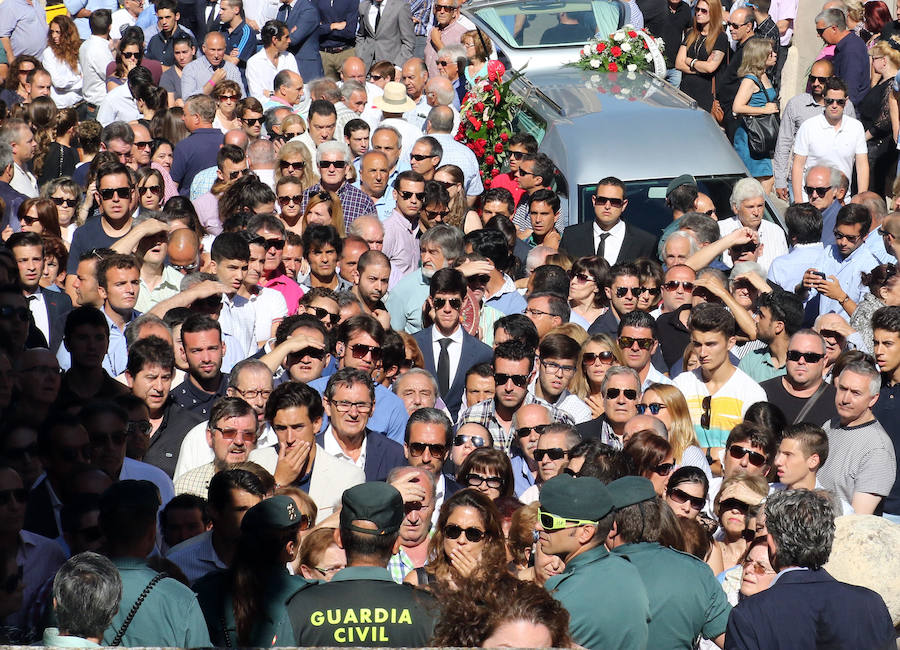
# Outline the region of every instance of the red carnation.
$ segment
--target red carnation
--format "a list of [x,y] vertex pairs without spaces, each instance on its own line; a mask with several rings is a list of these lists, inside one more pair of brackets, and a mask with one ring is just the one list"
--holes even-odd
[[496,168],[492,168],[490,171],[491,176],[492,178],[497,176],[500,173],[498,169]]
[[620,47],[618,46],[613,46],[610,51],[611,55],[615,57],[619,57],[621,55],[622,51]]
[[483,112],[485,107],[483,103],[481,102],[477,102],[474,107],[475,111],[479,112],[479,113]]
[[628,31],[627,34],[630,38],[635,38],[637,37],[637,33],[633,31]]
[[603,52],[606,48],[607,47],[606,43],[602,42],[598,43],[596,48],[598,54]]
[[506,142],[508,141],[509,137],[508,133],[504,132],[503,131],[500,135],[500,137],[501,141]]
[[614,62],[610,62],[608,70],[611,72],[616,72],[618,71],[618,67],[616,63]]
[[488,129],[493,129],[495,128],[495,124],[493,120],[488,120],[486,124]]
[[493,165],[495,161],[495,160],[494,156],[490,154],[486,156],[484,160],[485,164],[489,165]]
[[642,40],[643,48],[649,50],[649,47],[646,41],[644,40]]
[[[499,142],[494,145],[494,152],[499,154],[503,152],[503,145]],[[502,136],[501,134],[501,138],[502,140]]]

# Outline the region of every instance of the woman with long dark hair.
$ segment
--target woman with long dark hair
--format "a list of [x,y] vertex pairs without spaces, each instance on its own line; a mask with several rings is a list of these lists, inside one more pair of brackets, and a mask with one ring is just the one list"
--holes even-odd
[[107,86],[107,91],[110,91],[126,82],[128,73],[134,68],[140,66],[142,62],[143,52],[143,43],[135,34],[129,33],[119,41],[116,51],[115,62],[115,68],[113,74],[106,78]]
[[682,72],[681,90],[696,100],[699,106],[705,110],[710,111],[713,103],[713,85],[716,74],[730,49],[723,25],[723,8],[720,0],[698,0],[694,9],[694,22],[676,56],[675,67]]
[[48,126],[47,135],[53,139],[42,152],[41,167],[39,172],[36,157],[34,163],[34,170],[38,177],[38,185],[42,187],[48,182],[61,177],[71,177],[74,173],[79,160],[76,149],[72,146],[72,142],[78,122],[76,110],[71,107],[58,110],[52,129]]

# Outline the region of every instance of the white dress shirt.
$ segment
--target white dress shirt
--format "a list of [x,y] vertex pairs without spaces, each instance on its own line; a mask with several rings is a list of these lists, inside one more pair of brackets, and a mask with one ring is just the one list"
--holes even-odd
[[110,48],[110,41],[96,35],[92,35],[82,43],[79,52],[79,64],[83,79],[82,93],[86,101],[95,106],[99,106],[107,96],[106,81],[106,69],[109,63],[115,61]]
[[106,99],[99,108],[96,119],[104,127],[115,121],[131,122],[142,118],[142,114],[138,109],[128,84],[125,83],[108,92]]
[[246,65],[246,74],[249,96],[257,98],[262,102],[267,95],[273,92],[273,81],[277,73],[283,70],[289,70],[299,74],[296,58],[289,52],[280,53],[277,60],[277,66],[273,65],[264,48],[249,58]]
[[30,198],[38,198],[38,189],[36,177],[32,173],[21,167],[16,163],[14,163],[14,172],[13,177],[9,183],[12,188]]
[[608,232],[610,236],[605,239],[604,257],[611,265],[615,264],[624,241],[626,229],[624,222],[621,220],[608,231],[603,231],[595,220],[593,226],[593,251],[596,252],[599,245],[601,233]]
[[339,459],[344,460],[364,470],[367,450],[367,438],[363,439],[358,459],[355,460],[346,454],[337,440],[330,423],[323,435],[323,449],[331,455]]
[[440,339],[448,338],[452,341],[447,347],[449,361],[448,388],[452,384],[458,370],[461,355],[463,339],[463,334],[462,327],[458,326],[455,332],[449,336],[443,335],[436,326],[432,328],[432,340],[433,356],[436,370],[438,365],[441,350]]
[[34,319],[35,325],[42,333],[49,345],[50,339],[50,328],[46,305],[43,294],[40,291],[28,297],[28,305]]

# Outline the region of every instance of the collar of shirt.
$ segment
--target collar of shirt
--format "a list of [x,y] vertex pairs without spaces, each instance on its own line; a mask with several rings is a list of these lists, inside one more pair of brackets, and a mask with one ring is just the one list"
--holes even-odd
[[348,580],[373,580],[389,582],[394,582],[386,568],[381,567],[363,566],[352,566],[347,567],[336,573],[332,579],[332,582],[336,582]]
[[846,115],[842,115],[841,121],[836,130],[833,125],[829,122],[825,116],[823,110],[823,114],[819,116],[815,116],[819,119],[820,130],[827,131],[832,130],[837,133],[841,133],[844,129],[846,120],[848,119]]
[[491,299],[496,298],[509,293],[517,291],[517,288],[514,281],[506,274],[504,274],[504,284],[492,295],[484,297],[483,302],[485,302]]
[[403,225],[403,226],[409,233],[413,234],[417,232],[418,226],[415,228],[413,228],[410,222],[399,210],[395,208],[391,214],[388,220],[393,220]]
[[333,456],[347,461],[363,469],[365,464],[367,449],[367,439],[368,431],[363,439],[358,460],[355,460],[346,454],[341,447],[333,431],[330,423],[323,435],[323,442],[322,446],[324,450]]
[[770,584],[770,588],[778,581],[781,576],[789,572],[796,571],[806,571],[810,570],[806,567],[790,567],[783,569],[775,576]]
[[603,233],[607,233],[614,237],[624,237],[625,229],[626,229],[624,221],[620,220],[609,230],[604,231],[595,220],[593,223],[593,233],[595,240]]
[[221,372],[220,383],[215,393],[208,393],[194,384],[190,377],[186,377],[184,382],[185,390],[201,404],[217,399],[219,395],[224,395],[228,381],[228,376]]
[[436,326],[432,328],[432,339],[433,343],[438,344],[442,339],[447,338],[451,339],[452,342],[462,345],[463,339],[463,328],[457,325],[457,329],[450,335],[446,336],[440,332]]

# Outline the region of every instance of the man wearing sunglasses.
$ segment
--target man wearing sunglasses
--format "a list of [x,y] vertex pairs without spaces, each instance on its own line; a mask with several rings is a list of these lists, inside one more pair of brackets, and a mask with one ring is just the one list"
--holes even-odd
[[734,44],[734,50],[724,68],[720,68],[717,94],[725,115],[725,121],[723,125],[730,140],[733,140],[734,133],[739,123],[732,111],[732,106],[742,79],[738,72],[742,62],[744,52],[743,45],[755,36],[755,23],[752,9],[747,6],[743,6],[730,13],[727,24],[729,41]]
[[[530,207],[531,197],[539,190],[554,190],[554,178],[557,170],[553,161],[545,153],[529,153],[520,158],[515,181],[522,194],[512,218],[513,223],[517,227],[519,238],[525,238],[531,234],[532,228],[530,216]],[[560,246],[576,256],[589,255],[593,252],[583,253],[574,251],[565,244],[576,247],[576,251],[581,251],[584,247],[575,242],[566,240],[564,231],[568,222],[568,202],[560,196],[560,205],[557,212],[554,226],[557,231],[563,233],[563,239]]]
[[[450,474],[443,473],[444,465],[449,457],[453,440],[453,427],[450,420],[442,410],[425,407],[412,413],[406,428],[404,449],[407,460],[410,466],[428,471],[434,479],[435,491],[432,498],[433,506],[433,523],[436,523],[439,511],[445,500],[463,488]],[[409,376],[408,372],[403,377]]]
[[450,106],[442,105],[431,109],[425,123],[425,132],[430,136],[436,139],[443,149],[440,165],[453,164],[459,167],[463,171],[464,179],[463,184],[467,203],[471,208],[484,191],[477,160],[473,152],[461,143],[456,141],[454,127],[458,119],[453,110]]
[[[223,132],[212,125],[216,112],[216,102],[206,94],[182,94],[187,98],[184,107],[184,125],[191,134],[175,146],[171,171],[172,178],[179,186],[180,196],[189,196],[192,181],[198,173],[216,165],[219,150],[223,143]],[[197,65],[203,66],[207,61],[203,57],[185,67],[184,78],[186,78],[191,67]],[[224,38],[217,32],[212,32],[207,38]],[[231,66],[238,77],[237,81],[240,85],[239,74],[234,66]],[[226,66],[232,65],[226,62]]]
[[541,491],[537,530],[539,535],[538,545],[544,554],[557,556],[566,564],[563,572],[549,578],[544,586],[570,613],[569,631],[575,643],[588,648],[648,648],[648,624],[651,620],[650,601],[639,572],[632,563],[609,551],[603,544],[613,529],[615,514],[612,496],[606,486],[597,478],[562,475],[549,479]]
[[420,254],[417,234],[419,230],[419,215],[424,206],[425,194],[425,179],[415,171],[403,171],[394,180],[393,191],[396,207],[384,224],[385,237],[383,251],[391,260],[390,288],[394,287],[402,277],[415,270],[420,265]]
[[724,479],[742,474],[767,477],[777,448],[774,436],[769,430],[748,422],[742,422],[731,430],[725,443],[723,457],[721,462],[722,476],[715,476],[711,479],[708,494],[708,512],[715,512],[714,504]]
[[518,497],[523,503],[528,504],[538,501],[541,487],[550,479],[562,473],[568,467],[570,450],[582,441],[572,424],[552,423],[545,426],[539,436],[533,452],[533,459],[536,465],[537,472],[534,483]]
[[[519,166],[525,155],[536,153],[538,148],[537,140],[530,133],[516,133],[511,135],[506,144],[506,149],[509,171],[493,178],[491,182],[491,189],[504,188],[512,194],[515,205],[519,202],[525,192],[519,185],[517,181],[517,173]],[[506,216],[512,216],[513,212]]]
[[578,425],[575,429],[583,439],[597,439],[615,449],[620,451],[624,446],[624,430],[626,423],[637,415],[637,405],[641,397],[640,380],[636,370],[623,366],[612,366],[607,372],[601,385],[604,412],[598,417]]
[[833,385],[826,382],[823,377],[826,359],[825,342],[819,333],[811,329],[801,329],[790,337],[787,348],[785,368],[786,374],[764,381],[760,385],[766,392],[769,402],[780,408],[788,423],[807,421],[821,424],[837,416],[834,404],[835,390]]
[[286,229],[283,221],[271,214],[257,214],[251,218],[247,225],[247,231],[255,238],[250,241],[257,243],[262,243],[265,248],[265,255],[262,274],[258,282],[261,286],[277,290],[283,295],[287,305],[288,315],[297,313],[299,301],[303,294],[302,290],[295,280],[289,277],[286,273],[282,259],[286,236]]
[[721,587],[707,565],[693,557],[660,544],[661,520],[661,508],[666,508],[657,497],[652,483],[644,477],[628,476],[614,481],[607,486],[615,508],[615,526],[605,542],[606,547],[614,554],[628,559],[639,572],[649,598],[651,619],[649,623],[647,648],[670,647],[691,648],[698,636],[711,640],[719,647],[724,646],[724,634],[731,608]]
[[352,222],[362,215],[376,215],[377,211],[371,198],[346,180],[346,166],[351,164],[352,156],[349,147],[342,142],[330,141],[319,143],[315,155],[321,181],[305,191],[301,210],[305,210],[310,198],[323,189],[336,194],[340,200],[343,212],[345,229],[349,229]]
[[[824,94],[825,108],[823,113],[802,123],[797,132],[793,147],[794,157],[791,172],[793,194],[796,200],[807,200],[810,192],[801,185],[805,174],[810,168],[821,165],[835,167],[848,178],[852,178],[855,166],[858,192],[865,192],[869,186],[869,168],[864,129],[860,121],[845,115],[845,106],[848,100],[847,84],[841,78],[831,77],[826,81]],[[866,66],[866,77],[868,77],[868,66]]]
[[625,358],[626,366],[637,372],[641,382],[641,393],[654,383],[671,384],[671,380],[654,366],[651,360],[659,347],[656,322],[648,313],[640,310],[636,310],[623,316],[619,324],[617,342]]
[[609,272],[609,278],[610,286],[604,288],[611,308],[594,322],[588,330],[589,334],[606,334],[612,336],[617,332],[620,321],[624,315],[637,309],[638,300],[641,294],[640,274],[638,269],[633,263],[627,262],[614,264]]
[[520,497],[539,480],[539,463],[535,457],[535,451],[542,435],[546,429],[552,422],[551,414],[547,408],[540,404],[525,404],[515,413],[512,425],[516,433],[516,437],[511,449],[511,460],[515,484],[514,491],[517,497]]

